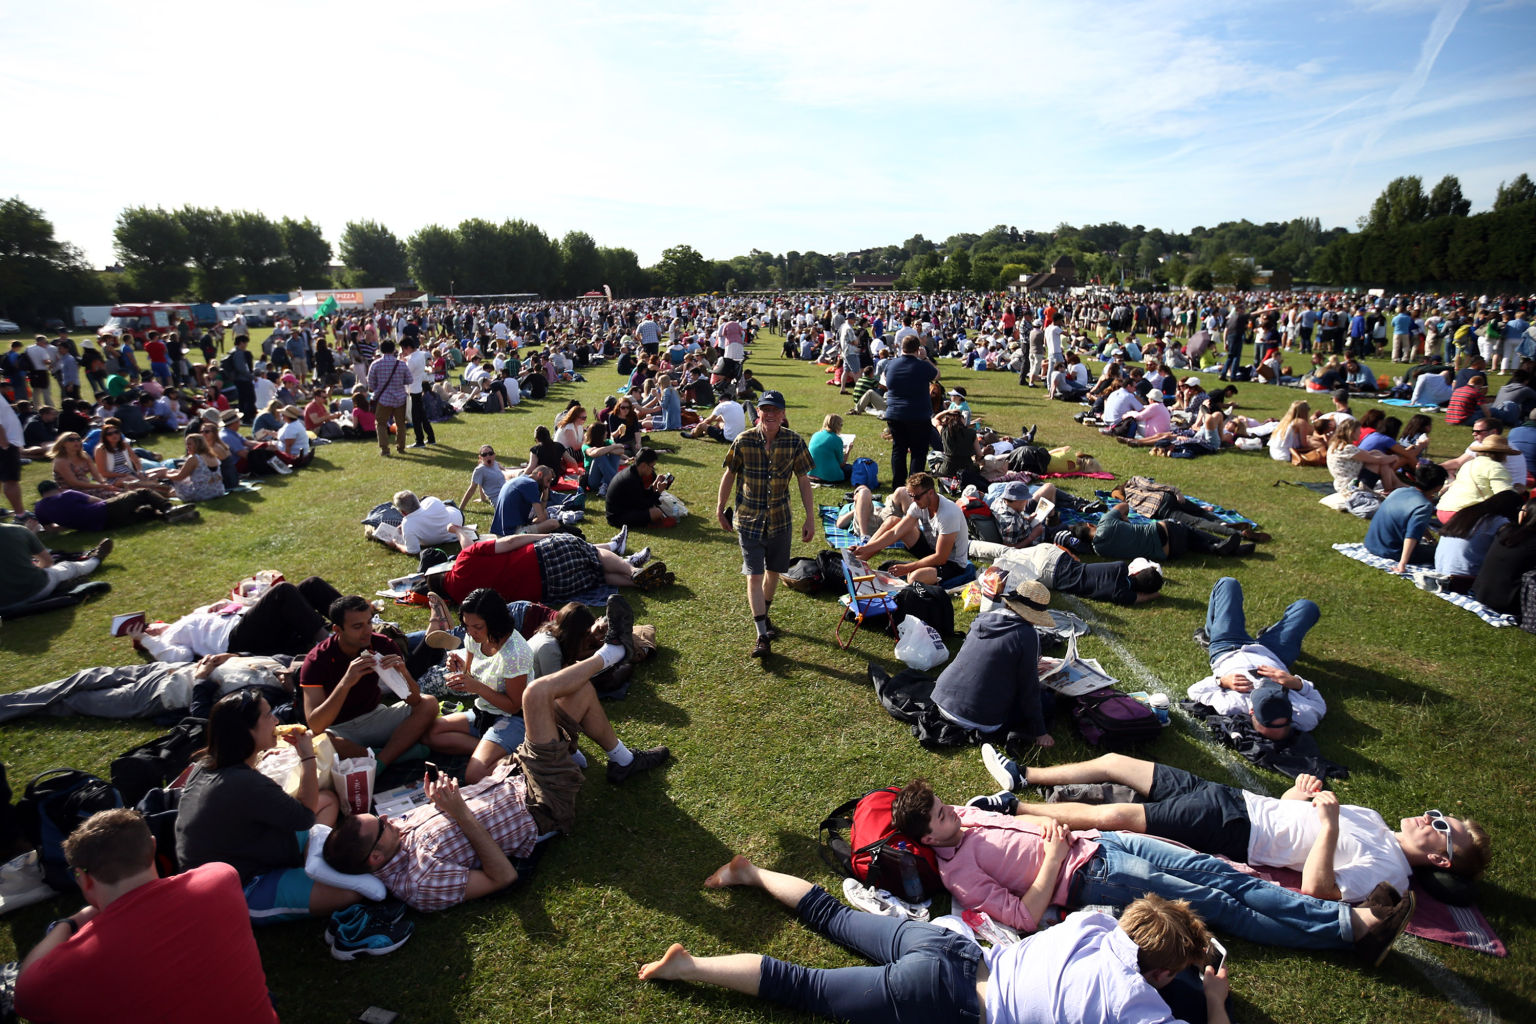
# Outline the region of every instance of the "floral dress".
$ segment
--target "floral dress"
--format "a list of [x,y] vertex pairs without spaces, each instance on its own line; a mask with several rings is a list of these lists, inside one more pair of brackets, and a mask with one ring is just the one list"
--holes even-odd
[[191,456],[195,464],[191,475],[185,479],[173,481],[173,485],[179,497],[185,501],[200,501],[223,496],[226,492],[218,466],[209,467],[199,456]]

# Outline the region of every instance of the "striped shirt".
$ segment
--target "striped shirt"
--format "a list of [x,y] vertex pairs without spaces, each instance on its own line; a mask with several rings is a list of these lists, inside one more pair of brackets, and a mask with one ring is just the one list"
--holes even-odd
[[[418,911],[429,912],[463,903],[471,871],[482,866],[469,841],[455,821],[429,804],[412,811],[396,823],[401,833],[401,845],[393,858],[375,872],[391,893]],[[508,857],[528,856],[539,832],[526,806],[526,784],[514,761],[508,761],[480,782],[463,788],[461,794],[472,813]]]

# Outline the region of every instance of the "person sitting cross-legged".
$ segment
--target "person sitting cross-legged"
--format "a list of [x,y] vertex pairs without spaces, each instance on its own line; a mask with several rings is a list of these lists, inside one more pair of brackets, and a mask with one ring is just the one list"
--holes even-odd
[[[422,695],[394,641],[372,631],[373,607],[360,595],[338,597],[327,611],[333,633],[304,657],[299,678],[306,719],[312,733],[330,732],[337,753],[343,757],[360,756],[371,747],[381,768],[399,759],[421,741],[428,749],[455,754],[471,754],[477,744],[467,714],[439,717],[436,697]],[[399,704],[383,705],[379,670],[395,670],[405,681],[409,691]]]
[[[640,980],[702,982],[832,1019],[856,1021],[922,1021],[929,1024],[1048,1020],[1061,1024],[1098,1024],[1105,1021],[1152,1024],[1173,1019],[1159,991],[1183,968],[1207,964],[1211,939],[1202,921],[1187,903],[1150,896],[1133,901],[1118,920],[1094,911],[1074,914],[1037,939],[984,949],[970,939],[939,925],[854,911],[806,879],[761,868],[739,854],[704,880],[705,888],[759,887],[791,910],[810,928],[874,962],[876,966],[812,969],[754,953],[696,958],[681,944],[672,944],[661,958],[639,968]],[[1209,1024],[1226,1023],[1227,971],[1206,966],[1202,980]]]
[[[541,836],[574,830],[577,795],[584,777],[572,756],[575,732],[597,732],[599,723],[612,731],[589,680],[605,667],[623,661],[633,620],[627,604],[616,598],[608,606],[609,628],[600,651],[579,663],[530,681],[521,695],[525,735],[510,761],[494,769],[485,779],[462,790],[446,776],[425,783],[431,806],[418,808],[399,820],[368,814],[345,817],[327,839],[323,852],[326,863],[344,873],[373,873],[397,897],[421,912],[440,910],[501,890],[517,880],[518,874],[509,857],[528,858]],[[615,784],[663,764],[671,754],[665,746],[628,753],[626,762],[610,750],[607,778]]]

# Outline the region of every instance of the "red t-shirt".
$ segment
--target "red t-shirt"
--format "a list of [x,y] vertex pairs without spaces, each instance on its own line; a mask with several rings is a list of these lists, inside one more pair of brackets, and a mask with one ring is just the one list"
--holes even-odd
[[[327,695],[338,685],[354,657],[343,652],[336,636],[332,635],[311,650],[302,663],[299,677],[300,687],[318,687]],[[344,723],[378,707],[381,695],[380,684],[377,674],[370,671],[352,687],[336,717],[334,724]],[[382,655],[399,654],[399,649],[390,639],[378,634],[371,634],[371,648]]]
[[157,340],[148,341],[145,345],[145,351],[151,362],[158,362],[162,363],[168,361],[168,349],[164,342]]
[[266,981],[238,874],[229,864],[210,863],[173,877],[152,881],[117,899],[63,944],[26,970],[18,979],[15,996],[16,1012],[37,1024],[112,1021],[116,1024],[199,1024],[212,1018],[228,1024],[276,1024],[278,1017],[269,999]]
[[486,587],[493,588],[508,601],[521,600],[538,601],[543,597],[542,579],[534,544],[529,544],[501,554],[495,552],[495,539],[478,541],[461,551],[452,568],[445,575],[444,588],[453,603],[460,603],[474,590]]

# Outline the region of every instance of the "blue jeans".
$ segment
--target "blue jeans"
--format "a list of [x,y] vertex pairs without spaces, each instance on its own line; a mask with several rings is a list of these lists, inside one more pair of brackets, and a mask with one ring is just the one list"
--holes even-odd
[[1288,607],[1279,621],[1254,640],[1246,630],[1241,584],[1234,578],[1222,577],[1213,587],[1209,600],[1206,627],[1210,641],[1209,654],[1212,665],[1220,657],[1247,644],[1256,642],[1268,648],[1290,669],[1299,657],[1303,638],[1320,617],[1319,608],[1312,600],[1298,599]]
[[1238,870],[1218,858],[1149,837],[1130,833],[1108,832],[1100,835],[1097,855],[1079,870],[1073,890],[1073,905],[1126,906],[1149,891],[1168,899],[1186,899],[1208,924],[1239,937],[1264,945],[1318,949],[1347,949],[1353,946],[1348,904],[1306,896]]
[[805,925],[881,966],[813,969],[763,956],[759,984],[759,996],[802,1011],[839,1020],[876,1024],[957,1022],[972,1024],[980,1020],[975,988],[976,966],[983,956],[980,946],[942,927],[851,910],[818,886],[806,894],[796,911]]
[[601,493],[618,471],[620,459],[617,454],[609,454],[592,458],[588,473],[587,486],[590,491]]
[[1225,379],[1232,379],[1237,369],[1241,366],[1243,342],[1239,341],[1231,345],[1222,369],[1220,376]]

